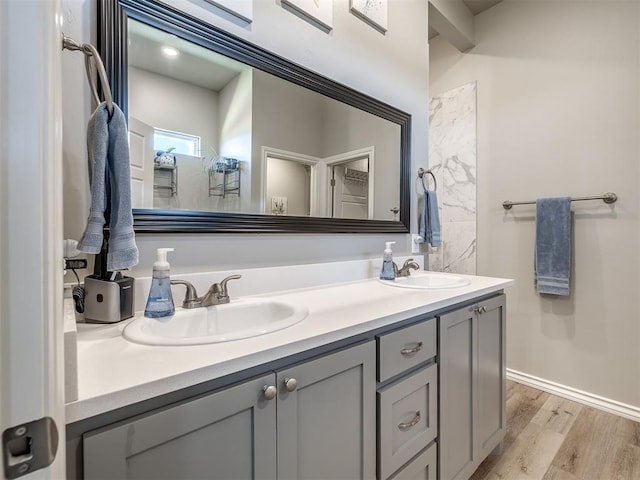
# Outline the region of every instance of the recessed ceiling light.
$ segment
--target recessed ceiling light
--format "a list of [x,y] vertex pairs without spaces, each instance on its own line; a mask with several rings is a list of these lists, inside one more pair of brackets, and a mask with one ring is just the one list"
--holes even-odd
[[177,49],[169,46],[164,46],[162,47],[162,51],[166,56],[170,57],[174,57],[178,56],[179,52]]

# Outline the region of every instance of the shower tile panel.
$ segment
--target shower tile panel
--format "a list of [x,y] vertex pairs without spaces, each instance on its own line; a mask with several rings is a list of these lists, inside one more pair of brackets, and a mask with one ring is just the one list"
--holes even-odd
[[448,241],[446,241],[443,253],[443,266],[442,271],[453,273],[470,274],[472,275],[476,273],[476,221],[469,222],[447,222],[445,231]]
[[[477,169],[477,143],[476,120],[477,115],[476,82],[472,82],[430,99],[429,152],[429,166],[437,179],[443,246],[437,249],[429,248],[429,267],[433,270],[475,274],[475,240]],[[456,226],[455,223],[464,223],[464,226]]]

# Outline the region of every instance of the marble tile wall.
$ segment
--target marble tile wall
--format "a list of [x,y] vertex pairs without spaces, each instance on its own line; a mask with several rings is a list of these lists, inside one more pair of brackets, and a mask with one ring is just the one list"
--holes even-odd
[[[430,99],[429,128],[429,166],[436,177],[441,226],[442,246],[436,248],[428,246],[429,260],[429,270],[468,274],[476,274],[476,172],[477,161],[476,108],[476,82],[472,82]],[[432,181],[428,178],[430,188],[434,188]]]

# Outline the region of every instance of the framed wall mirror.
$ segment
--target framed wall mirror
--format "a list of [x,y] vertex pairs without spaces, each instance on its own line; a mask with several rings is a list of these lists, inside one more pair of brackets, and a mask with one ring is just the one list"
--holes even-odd
[[101,0],[98,17],[99,49],[109,76],[114,98],[128,117],[135,230],[140,233],[405,233],[409,232],[410,137],[410,115],[167,6],[151,0]]

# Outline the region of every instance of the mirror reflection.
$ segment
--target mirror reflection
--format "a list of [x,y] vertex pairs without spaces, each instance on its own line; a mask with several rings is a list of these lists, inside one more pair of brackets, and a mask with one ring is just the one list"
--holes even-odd
[[400,200],[401,127],[397,124],[238,62],[134,20],[128,19],[128,110],[130,134],[133,208],[164,209],[386,220],[399,220],[396,213]]

